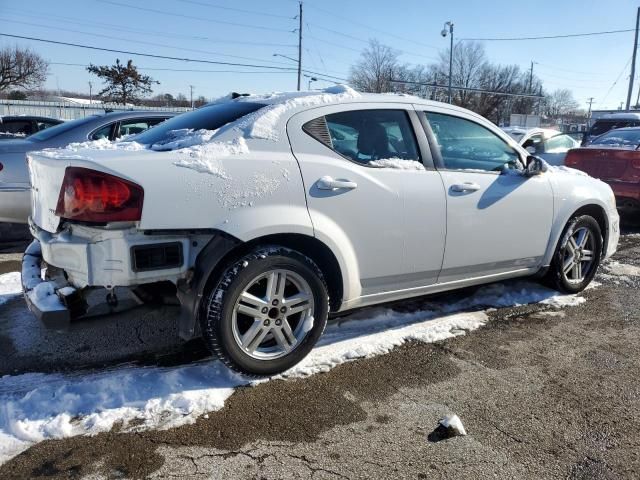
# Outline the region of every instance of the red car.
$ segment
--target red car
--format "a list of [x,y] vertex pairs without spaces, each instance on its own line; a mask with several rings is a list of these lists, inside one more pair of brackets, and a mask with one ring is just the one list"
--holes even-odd
[[585,172],[591,176],[600,179],[610,185],[616,197],[618,209],[623,213],[639,213],[640,206],[640,127],[631,127],[612,130],[596,138],[586,147],[570,150],[565,159],[565,165]]

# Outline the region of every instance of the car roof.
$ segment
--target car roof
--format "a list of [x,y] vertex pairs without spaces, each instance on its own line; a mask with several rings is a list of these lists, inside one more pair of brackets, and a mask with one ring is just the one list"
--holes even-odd
[[605,135],[612,132],[627,131],[640,131],[640,127],[624,127],[620,128],[616,128],[608,131],[602,134],[603,135]]
[[619,113],[606,114],[600,117],[595,119],[596,122],[603,120],[640,120],[640,113],[624,112]]
[[50,121],[61,122],[64,121],[56,118],[43,116],[23,115],[4,115],[0,117],[0,124],[6,121],[23,120],[33,120]]

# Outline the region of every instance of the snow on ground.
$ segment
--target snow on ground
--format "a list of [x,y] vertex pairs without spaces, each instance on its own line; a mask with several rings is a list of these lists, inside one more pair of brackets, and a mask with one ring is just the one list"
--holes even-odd
[[626,264],[621,263],[617,261],[609,261],[602,265],[606,271],[611,275],[614,275],[623,277],[630,276],[640,276],[640,267],[634,265]]
[[5,303],[12,298],[18,295],[22,292],[20,272],[13,272],[1,275],[0,276],[0,305]]
[[368,164],[371,166],[396,169],[403,170],[426,170],[421,162],[414,160],[409,160],[397,158],[389,158],[387,159],[382,159],[370,161]]
[[[96,433],[109,430],[118,422],[131,429],[167,428],[193,422],[199,415],[220,409],[237,386],[250,384],[248,380],[228,370],[218,361],[207,360],[196,363],[172,367],[143,367],[124,365],[101,371],[84,371],[54,374],[31,373],[0,378],[0,463],[4,462],[30,446],[45,439]],[[326,371],[348,361],[382,354],[407,341],[432,342],[449,338],[479,328],[488,320],[487,309],[541,302],[556,308],[580,304],[586,300],[577,296],[565,296],[526,280],[485,286],[472,295],[453,294],[435,301],[421,301],[420,308],[402,312],[386,307],[364,309],[329,325],[317,346],[304,361],[278,378],[302,377]],[[19,274],[11,273],[0,276],[0,299],[20,293]]]

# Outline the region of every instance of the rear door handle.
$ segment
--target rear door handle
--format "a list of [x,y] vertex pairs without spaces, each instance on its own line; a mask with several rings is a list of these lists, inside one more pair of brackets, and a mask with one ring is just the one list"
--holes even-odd
[[455,184],[451,185],[451,190],[455,192],[471,192],[480,190],[481,186],[477,184],[472,182],[463,182],[465,183]]
[[351,190],[357,188],[357,183],[347,180],[336,180],[329,176],[324,176],[318,180],[317,185],[318,189],[325,190],[329,190],[346,189]]

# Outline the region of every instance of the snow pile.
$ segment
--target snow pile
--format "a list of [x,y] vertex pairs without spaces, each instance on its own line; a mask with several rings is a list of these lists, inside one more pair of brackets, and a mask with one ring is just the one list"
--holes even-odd
[[9,273],[0,275],[0,305],[1,305],[18,295],[22,292],[21,279],[20,272],[13,272]]
[[81,150],[114,150],[135,151],[146,150],[145,146],[136,142],[128,141],[111,141],[106,138],[96,140],[83,142],[75,142],[68,145],[64,148],[50,148],[34,152],[35,154],[51,158],[78,159],[87,159],[88,157],[80,155],[73,155],[68,152],[77,152]]
[[403,170],[425,170],[424,166],[421,162],[414,160],[409,160],[397,158],[389,158],[387,159],[382,159],[370,161],[367,165],[383,168],[389,168]]
[[172,130],[167,133],[167,138],[160,142],[153,144],[149,147],[153,150],[162,151],[181,149],[203,144],[210,141],[217,132],[217,130],[208,130],[204,129],[196,130],[186,128],[184,129]]
[[609,261],[603,265],[604,269],[608,272],[613,275],[624,276],[640,276],[640,267],[634,265],[626,264],[621,263],[617,261]]
[[249,149],[244,138],[240,137],[228,142],[212,142],[201,144],[194,144],[187,148],[183,148],[175,152],[182,157],[173,164],[177,166],[191,169],[201,173],[206,173],[226,179],[228,178],[224,171],[221,159],[229,156],[249,153]]
[[[194,364],[172,367],[147,367],[121,366],[97,373],[76,372],[65,374],[29,374],[1,377],[0,382],[0,462],[4,462],[36,442],[49,438],[59,438],[82,434],[93,434],[111,429],[117,423],[128,429],[167,428],[193,422],[200,415],[220,409],[237,386],[248,384],[249,380],[232,373],[218,361],[208,360]],[[400,312],[388,307],[365,309],[329,325],[319,342],[306,359],[280,377],[303,377],[328,370],[342,363],[385,353],[407,341],[433,342],[457,336],[481,327],[488,319],[485,308],[543,302],[555,307],[580,304],[584,299],[574,296],[565,296],[531,282],[520,281],[483,287],[470,297],[454,293],[442,300],[422,302],[410,312]],[[14,274],[0,276],[0,285],[8,285],[8,291],[19,290],[19,278]]]
[[301,107],[307,107],[343,101],[361,97],[360,93],[345,85],[338,85],[324,89],[319,92],[311,94],[304,92],[275,93],[261,96],[255,95],[240,98],[239,101],[245,101],[263,103],[269,105],[244,117],[231,126],[240,131],[245,138],[250,138],[272,140],[276,140],[280,137],[277,128],[278,124],[283,115],[290,110]]

